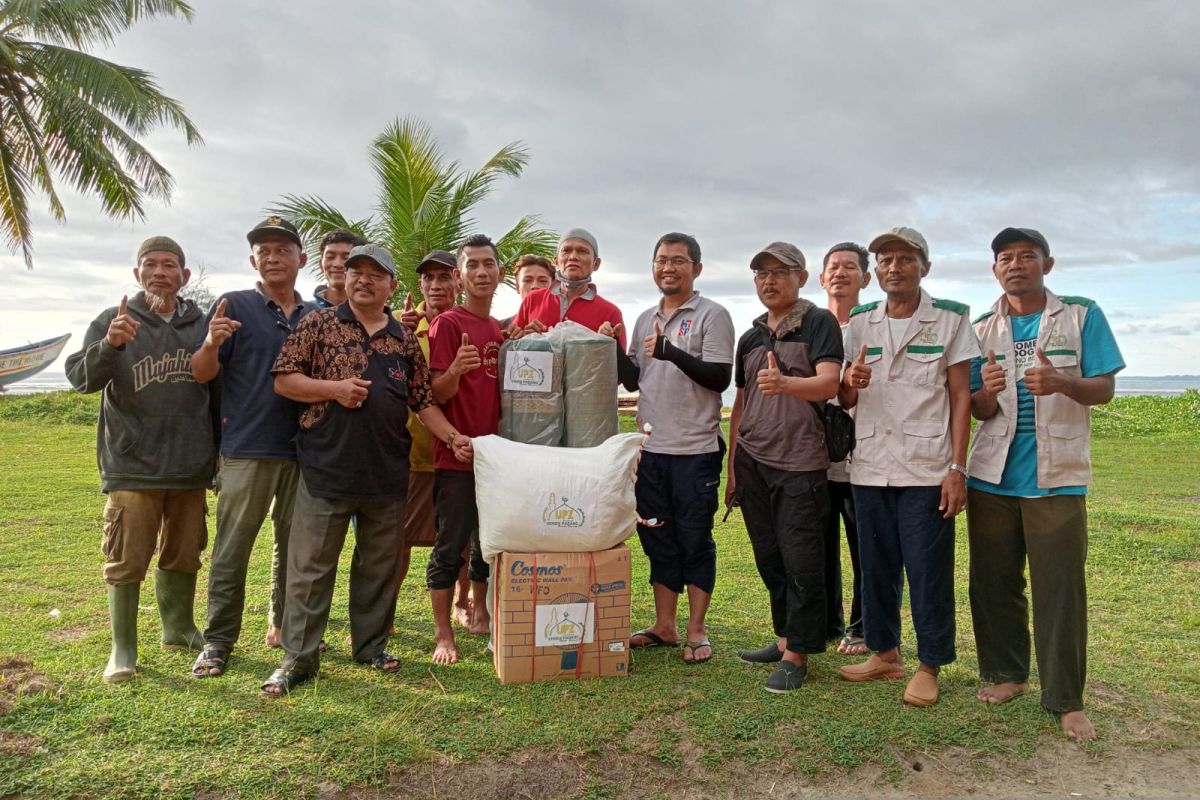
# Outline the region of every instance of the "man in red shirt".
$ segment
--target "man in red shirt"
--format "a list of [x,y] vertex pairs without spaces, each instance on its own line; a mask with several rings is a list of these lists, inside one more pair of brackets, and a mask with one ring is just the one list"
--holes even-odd
[[626,345],[621,312],[616,305],[600,297],[591,279],[601,262],[595,237],[584,228],[573,228],[564,233],[560,241],[555,261],[556,275],[554,282],[547,288],[534,290],[525,295],[513,323],[516,327],[527,332],[541,332],[567,319],[574,321],[594,331],[616,336],[621,353],[625,351]]
[[[454,276],[463,288],[465,302],[437,315],[429,329],[430,363],[434,399],[458,432],[471,437],[497,433],[500,411],[498,356],[503,337],[499,323],[490,314],[493,297],[505,273],[494,244],[487,236],[477,234],[466,239],[458,248]],[[430,591],[434,620],[435,649],[432,660],[440,664],[455,664],[460,658],[450,619],[454,587],[467,543],[472,545],[469,571],[475,597],[485,597],[488,568],[480,552],[474,476],[471,466],[457,461],[448,443],[434,439],[435,482],[433,495],[438,530],[427,570],[427,586]],[[490,620],[485,604],[476,602],[469,631],[476,634],[489,632]]]

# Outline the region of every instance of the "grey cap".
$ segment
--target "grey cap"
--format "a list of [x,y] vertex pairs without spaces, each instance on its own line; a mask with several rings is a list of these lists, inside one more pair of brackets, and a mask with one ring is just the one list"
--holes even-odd
[[1007,227],[997,234],[991,243],[991,247],[994,255],[998,255],[1003,248],[1018,241],[1028,241],[1038,246],[1043,252],[1044,256],[1049,257],[1050,252],[1047,240],[1039,231],[1029,228],[1021,228]]
[[352,248],[345,263],[345,267],[348,271],[356,260],[369,259],[394,278],[396,274],[396,268],[391,256],[387,251],[378,245],[370,243]]
[[584,241],[590,246],[595,257],[599,257],[598,245],[595,237],[587,230],[583,228],[571,228],[561,235],[557,249],[561,249],[563,243],[570,239],[576,239]]
[[784,265],[794,269],[806,269],[806,260],[799,248],[789,242],[777,241],[769,244],[760,250],[750,261],[750,270],[757,270],[760,262],[766,256],[772,256]]
[[165,252],[175,255],[181,268],[186,265],[184,252],[178,243],[166,236],[155,236],[147,239],[141,244],[137,252],[136,260],[140,264],[141,259],[149,252]]
[[422,274],[428,268],[432,266],[443,267],[449,269],[455,269],[458,265],[454,254],[445,250],[434,249],[428,253],[416,269],[416,274]]
[[929,249],[926,241],[922,234],[913,228],[905,227],[895,227],[888,232],[875,237],[868,246],[868,250],[872,253],[877,253],[884,245],[894,242],[902,243],[921,252],[925,260],[929,261]]

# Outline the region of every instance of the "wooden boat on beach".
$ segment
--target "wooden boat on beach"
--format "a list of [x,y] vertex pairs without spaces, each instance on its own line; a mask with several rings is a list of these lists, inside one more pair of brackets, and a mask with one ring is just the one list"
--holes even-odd
[[70,333],[61,336],[35,343],[0,351],[0,392],[6,386],[34,375],[46,368],[56,360],[70,337]]

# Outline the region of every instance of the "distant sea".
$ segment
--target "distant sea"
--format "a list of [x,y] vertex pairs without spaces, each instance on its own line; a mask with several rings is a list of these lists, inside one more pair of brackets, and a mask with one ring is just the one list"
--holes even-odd
[[[1140,376],[1117,376],[1116,395],[1177,395],[1189,389],[1200,389],[1200,375]],[[4,394],[23,395],[70,389],[64,373],[48,370],[9,386]],[[732,406],[735,391],[733,386],[723,394],[723,405]]]

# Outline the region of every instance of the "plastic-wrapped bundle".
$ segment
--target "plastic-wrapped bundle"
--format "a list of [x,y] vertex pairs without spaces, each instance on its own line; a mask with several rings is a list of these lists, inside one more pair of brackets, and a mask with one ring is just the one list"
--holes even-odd
[[556,348],[545,334],[531,334],[517,340],[505,342],[500,351],[501,414],[498,434],[509,440],[529,444],[559,446],[564,436],[563,359],[561,348]]
[[593,332],[576,324],[563,323],[552,330],[551,341],[556,332],[561,339],[564,356],[565,434],[563,444],[567,447],[590,447],[599,445],[618,432],[616,340]]

